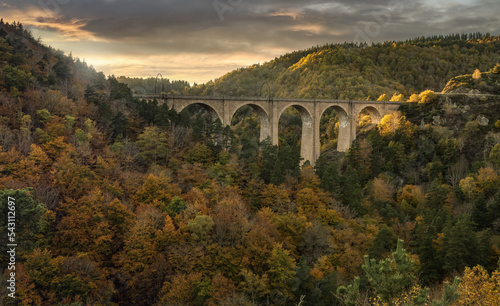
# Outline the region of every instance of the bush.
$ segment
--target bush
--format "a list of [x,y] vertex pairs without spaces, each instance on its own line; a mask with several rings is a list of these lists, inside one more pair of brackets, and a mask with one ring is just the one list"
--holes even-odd
[[414,103],[418,102],[419,98],[419,95],[417,94],[412,94],[409,99],[408,102]]
[[479,130],[479,124],[478,122],[474,120],[475,121],[470,121],[465,124],[465,128],[464,129],[465,131],[469,136],[474,134],[478,132]]
[[400,102],[404,102],[404,98],[403,94],[398,94],[400,95],[394,94],[390,100],[391,101]]
[[430,90],[427,90],[419,94],[419,96],[418,103],[423,104],[429,103],[435,101],[437,98],[437,96],[434,91]]
[[476,69],[473,74],[472,77],[473,79],[477,80],[481,78],[481,73],[479,69]]
[[383,94],[376,100],[379,101],[389,101],[389,97],[385,94]]
[[186,204],[185,203],[180,197],[177,196],[176,195],[168,205],[167,208],[167,212],[171,217],[175,217],[178,214],[182,212],[186,208]]
[[497,63],[495,67],[492,69],[492,73],[496,74],[500,74],[500,64]]

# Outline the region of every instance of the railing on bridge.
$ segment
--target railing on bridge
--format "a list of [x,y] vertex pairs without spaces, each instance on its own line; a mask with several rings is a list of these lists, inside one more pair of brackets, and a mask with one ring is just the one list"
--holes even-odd
[[336,99],[322,99],[300,98],[280,98],[258,97],[225,96],[201,96],[179,95],[166,95],[150,94],[148,95],[134,95],[132,96],[139,99],[143,99],[150,100],[156,98],[156,99],[165,100],[171,99],[173,100],[177,99],[194,100],[206,100],[247,101],[264,101],[287,102],[307,102],[330,103],[350,103],[369,104],[373,103],[380,104],[390,104],[399,105],[403,102],[387,101],[354,100]]

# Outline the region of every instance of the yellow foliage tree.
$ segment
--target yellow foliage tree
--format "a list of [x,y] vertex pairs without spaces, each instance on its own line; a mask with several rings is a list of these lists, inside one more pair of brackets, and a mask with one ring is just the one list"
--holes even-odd
[[389,101],[389,97],[385,94],[383,94],[376,100],[379,101]]
[[175,196],[179,196],[181,192],[177,185],[173,184],[170,178],[165,176],[158,177],[153,174],[150,174],[141,187],[137,191],[133,198],[136,205],[145,204],[153,204],[154,201],[160,209],[165,209]]
[[434,91],[430,90],[423,91],[425,92],[420,93],[418,103],[424,104],[432,102],[437,99],[437,96]]
[[[402,115],[400,111],[397,111],[390,114],[384,116],[381,120],[378,126],[379,126],[380,134],[383,136],[388,136],[393,135],[400,129],[405,128],[406,132],[411,134],[411,123],[407,122],[406,117]],[[407,135],[410,136],[412,135]]]
[[408,100],[408,102],[414,103],[418,102],[419,95],[417,94],[412,94]]
[[405,200],[406,204],[416,208],[419,205],[424,203],[425,199],[425,197],[422,190],[420,186],[408,185],[407,185],[401,189],[398,193],[397,200],[400,205]]
[[270,254],[267,262],[269,269],[266,274],[269,276],[270,286],[277,300],[282,301],[292,300],[293,296],[289,286],[287,284],[292,280],[296,273],[295,272],[296,264],[294,260],[290,255],[289,251],[283,248],[282,244],[276,244]]
[[469,200],[473,199],[475,192],[476,188],[476,184],[473,178],[468,176],[469,177],[467,177],[463,179],[459,182],[459,186],[464,194]]
[[287,212],[291,209],[292,205],[287,190],[281,186],[279,187],[272,184],[263,186],[265,187],[262,190],[260,198],[261,198],[261,203],[262,207],[270,207],[273,211],[281,213]]
[[113,236],[109,224],[103,211],[105,204],[104,196],[100,188],[96,188],[87,195],[79,199],[78,201],[70,200],[62,205],[61,210],[65,212],[65,216],[60,221],[57,227],[57,231],[53,240],[60,254],[67,255],[73,255],[78,252],[87,252],[90,257],[96,261],[101,262],[110,257],[113,250],[112,249]]
[[477,80],[481,78],[481,73],[479,69],[475,69],[475,70],[472,76],[473,79]]
[[170,279],[165,282],[163,287],[159,295],[160,304],[181,305],[186,305],[196,298],[196,292],[195,288],[196,284],[201,282],[203,278],[201,273],[198,272],[185,275],[186,274],[177,274]]
[[467,267],[464,272],[463,278],[458,288],[460,295],[459,300],[453,305],[482,305],[486,306],[489,305],[493,306],[500,305],[500,271],[494,271],[490,276],[488,273],[482,266],[476,266],[472,268]]
[[373,182],[373,194],[372,194],[375,201],[378,201],[393,202],[394,189],[392,185],[387,182],[386,180],[379,178],[375,178]]
[[117,257],[118,263],[123,266],[124,270],[133,275],[144,270],[153,262],[157,252],[157,248],[165,247],[169,240],[165,238],[165,234],[171,233],[174,231],[171,219],[166,217],[166,214],[160,212],[157,208],[152,205],[144,205],[137,208],[137,218],[132,225],[125,238],[123,251]]
[[329,256],[333,262],[338,263],[338,271],[343,277],[352,278],[361,273],[360,268],[363,263],[363,256],[368,253],[368,250],[375,236],[377,229],[374,225],[363,226],[355,220],[350,220],[345,228],[333,230],[332,242],[335,244],[336,252]]
[[399,95],[395,93],[391,98],[390,101],[399,102],[403,102],[405,101],[404,98],[403,94],[399,94]]
[[322,203],[320,198],[315,191],[311,188],[304,188],[297,192],[296,198],[296,202],[300,213],[307,215],[315,215],[318,208]]
[[28,159],[33,160],[36,164],[40,166],[44,169],[50,165],[51,161],[47,154],[43,151],[44,150],[35,144],[30,145],[30,151],[28,157]]
[[500,178],[496,172],[496,171],[488,167],[480,169],[476,178],[476,182],[478,190],[488,196],[489,195],[494,194],[495,191],[498,190],[500,182]]
[[210,298],[205,303],[210,306],[221,305],[223,301],[229,297],[236,289],[234,282],[226,277],[219,271],[214,275],[211,281],[210,291],[209,294]]

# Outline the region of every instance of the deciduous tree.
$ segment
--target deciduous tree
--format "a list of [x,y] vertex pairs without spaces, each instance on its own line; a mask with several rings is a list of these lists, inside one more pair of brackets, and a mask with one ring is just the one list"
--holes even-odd
[[476,266],[472,268],[466,266],[462,280],[458,288],[460,295],[455,305],[490,305],[492,306],[500,304],[500,271],[494,271],[490,274],[481,266]]

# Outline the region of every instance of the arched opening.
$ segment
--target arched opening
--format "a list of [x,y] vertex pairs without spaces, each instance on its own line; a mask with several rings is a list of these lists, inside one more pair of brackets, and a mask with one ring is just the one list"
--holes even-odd
[[192,128],[191,133],[191,140],[196,143],[203,143],[210,148],[214,156],[218,155],[221,151],[230,147],[231,143],[231,137],[230,128],[225,128],[222,123],[222,121],[215,109],[209,105],[201,103],[195,103],[187,106],[179,112],[179,124],[183,126],[189,126]]
[[381,115],[379,111],[374,107],[370,106],[363,108],[358,114],[356,122],[356,134],[362,133],[366,133],[372,129],[379,123],[381,119]]
[[349,136],[349,122],[348,117],[346,111],[342,107],[338,106],[331,106],[326,109],[323,113],[320,118],[320,152],[335,150],[342,151],[338,148],[346,146],[342,142],[342,140]]
[[[255,159],[258,155],[259,145],[259,141],[262,141],[269,137],[269,117],[261,107],[253,104],[248,104],[242,106],[236,110],[232,117],[230,122],[235,141],[234,144],[239,148],[239,155],[242,160],[246,160],[248,162],[255,161]],[[237,149],[234,145],[232,149]],[[266,130],[263,132],[263,127]]]
[[248,137],[254,138],[259,141],[263,141],[270,136],[270,119],[267,113],[260,106],[253,104],[248,104],[239,108],[234,114],[231,119],[231,125],[236,136],[240,138],[244,135]]
[[[279,116],[278,129],[278,143],[281,151],[282,150],[290,151],[294,156],[298,156],[298,162],[302,159],[302,162],[314,162],[314,154],[315,150],[314,145],[314,134],[312,117],[308,110],[302,106],[298,105],[291,105],[284,109]],[[298,154],[295,152],[301,152]]]
[[279,140],[278,145],[280,148],[287,145],[296,145],[300,146],[301,142],[302,128],[303,123],[302,121],[302,117],[299,111],[296,107],[290,106],[283,111],[279,117],[278,130]]
[[262,176],[266,182],[268,181],[273,184],[278,185],[284,183],[289,178],[298,178],[300,171],[300,166],[302,155],[301,149],[303,146],[303,140],[301,136],[303,133],[303,120],[300,107],[294,106],[289,106],[282,111],[278,116],[279,120],[275,124],[274,129],[279,133],[274,133],[274,138],[273,143],[278,145],[272,157],[272,161],[267,161],[265,157],[264,163],[268,166],[262,169]]
[[213,121],[217,119],[218,119],[222,120],[214,108],[209,105],[202,103],[194,103],[189,105],[182,109],[179,113],[182,114],[185,112],[192,118],[197,116],[201,116],[211,120]]

